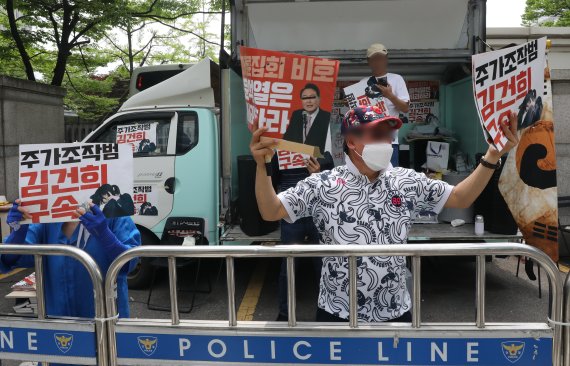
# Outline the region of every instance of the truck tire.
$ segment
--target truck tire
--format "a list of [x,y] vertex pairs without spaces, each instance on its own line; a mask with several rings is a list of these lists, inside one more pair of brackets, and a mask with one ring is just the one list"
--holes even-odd
[[[150,264],[151,258],[140,258],[138,265],[128,274],[127,278],[128,284],[128,288],[134,290],[141,289],[145,289],[149,287],[152,275],[153,269]],[[152,235],[141,230],[141,237],[142,245],[154,245],[158,244],[157,239]]]

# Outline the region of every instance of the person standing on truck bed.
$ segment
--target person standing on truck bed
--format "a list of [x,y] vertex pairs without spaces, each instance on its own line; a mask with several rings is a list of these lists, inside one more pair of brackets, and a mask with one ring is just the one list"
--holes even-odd
[[[371,45],[367,50],[367,57],[368,63],[373,75],[364,79],[372,90],[377,91],[375,98],[380,100],[380,107],[383,112],[393,116],[398,117],[400,113],[408,113],[410,97],[403,76],[388,72],[388,49],[382,44],[377,43]],[[396,130],[392,141],[393,151],[391,162],[394,167],[399,166],[399,147],[398,134]]]
[[[310,157],[306,162],[306,168],[298,168],[279,171],[278,180],[280,190],[284,191],[296,185],[311,174],[334,168],[333,159],[331,153],[331,137],[329,125],[331,113],[320,108],[320,89],[314,84],[309,83],[304,86],[300,93],[303,109],[294,111],[283,139],[291,141],[319,147],[321,152],[324,152],[325,159],[317,159]],[[318,232],[311,218],[303,218],[294,223],[281,221],[281,243],[286,244],[297,244],[301,243],[318,244],[319,240]],[[278,281],[279,313],[277,321],[288,321],[286,266],[285,258],[282,262]],[[316,273],[320,272],[320,258],[313,258]],[[274,166],[278,160],[274,159]]]
[[[256,178],[256,197],[261,215],[266,221],[284,220],[290,223],[309,216],[318,227],[320,243],[329,245],[340,244],[401,244],[406,242],[414,213],[424,210],[439,212],[443,207],[462,208],[470,206],[486,186],[498,164],[500,157],[518,144],[516,114],[512,113],[509,121],[501,122],[501,129],[509,141],[501,153],[491,146],[477,168],[469,177],[454,187],[442,181],[429,179],[425,175],[406,168],[388,168],[392,154],[391,143],[393,132],[402,126],[400,118],[383,114],[377,106],[360,106],[347,112],[342,121],[341,132],[344,136],[344,148],[346,155],[346,165],[312,175],[291,188],[277,195],[267,174],[265,166],[265,156],[274,154],[272,142],[260,142],[260,137],[267,129],[258,129],[253,135],[250,148],[257,163]],[[411,301],[406,285],[406,257],[371,256],[358,258],[358,319],[365,322],[400,321],[411,322]],[[346,321],[349,315],[348,258],[336,257],[323,257],[318,303],[317,321]]]

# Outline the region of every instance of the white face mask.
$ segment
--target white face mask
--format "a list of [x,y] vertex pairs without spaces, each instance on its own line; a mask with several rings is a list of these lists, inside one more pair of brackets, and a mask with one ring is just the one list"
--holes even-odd
[[364,162],[371,170],[376,171],[380,171],[384,170],[388,168],[392,157],[393,151],[393,146],[389,143],[374,143],[370,144],[366,144],[361,155],[354,150],[354,152],[362,158]]

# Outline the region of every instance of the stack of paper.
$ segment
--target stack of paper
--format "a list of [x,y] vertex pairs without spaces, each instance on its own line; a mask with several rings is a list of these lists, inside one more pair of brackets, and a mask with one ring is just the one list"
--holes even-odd
[[5,297],[8,298],[16,298],[16,304],[13,308],[15,313],[22,314],[37,314],[36,286],[36,282],[35,273],[33,273],[11,286],[13,291]]
[[15,284],[11,286],[12,290],[17,291],[27,291],[34,290],[35,292],[36,286],[35,272],[34,272],[20,281]]
[[13,307],[15,313],[20,314],[36,314],[37,312],[37,302],[35,297],[33,298],[29,298],[22,301]]

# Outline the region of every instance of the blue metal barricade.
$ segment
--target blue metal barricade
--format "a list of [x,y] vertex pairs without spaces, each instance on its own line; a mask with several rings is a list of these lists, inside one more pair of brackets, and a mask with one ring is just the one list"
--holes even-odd
[[[25,318],[13,316],[0,316],[0,359],[7,360],[43,361],[45,366],[48,362],[69,364],[88,365],[107,365],[108,357],[106,327],[104,323],[105,313],[105,307],[102,276],[98,266],[92,258],[82,250],[71,246],[57,245],[0,245],[0,254],[34,255],[35,261],[37,309],[38,313],[37,318]],[[95,306],[95,319],[84,319],[53,317],[46,316],[44,289],[43,256],[67,256],[80,262],[88,272],[93,285]]]
[[[532,247],[520,244],[506,243],[486,244],[445,244],[367,245],[293,245],[270,247],[249,246],[239,247],[209,247],[149,246],[132,249],[118,257],[109,269],[105,282],[108,317],[113,318],[117,313],[115,288],[117,275],[124,264],[136,257],[167,257],[169,265],[171,312],[171,320],[135,319],[121,319],[108,322],[109,365],[150,365],[267,364],[435,365],[562,365],[561,325],[547,322],[533,323],[488,323],[485,319],[485,255],[519,255],[532,258],[539,264],[549,277],[552,293],[551,319],[556,323],[562,320],[562,282],[556,265],[546,254]],[[472,323],[423,323],[421,319],[421,259],[425,256],[475,256],[477,260],[476,299],[476,317]],[[412,323],[364,323],[357,321],[358,303],[357,295],[358,275],[357,258],[363,256],[412,256],[413,288]],[[336,323],[296,322],[294,257],[348,257],[350,323]],[[250,258],[255,257],[287,257],[288,272],[289,322],[236,321],[234,266],[234,258]],[[228,321],[183,320],[179,318],[176,290],[176,258],[226,258],[228,302]]]

